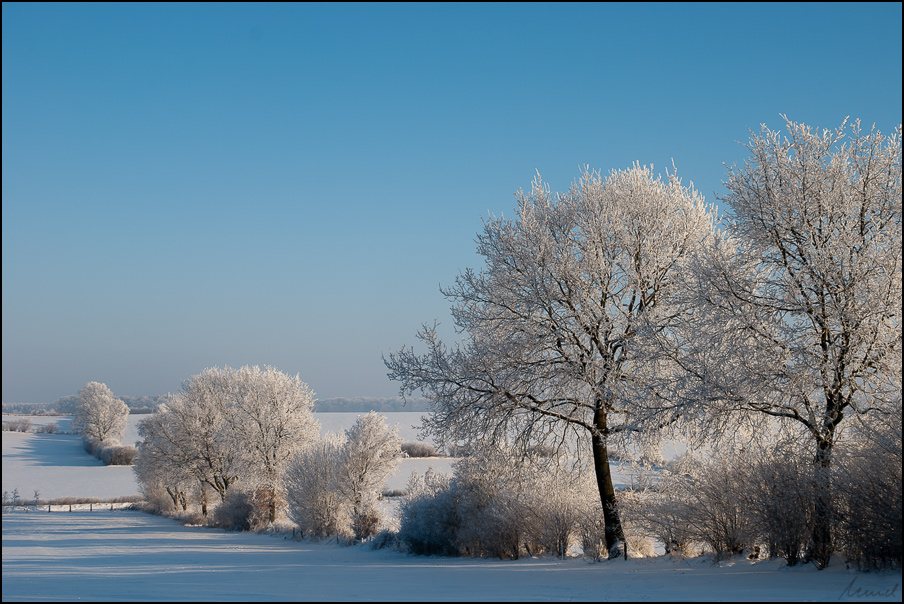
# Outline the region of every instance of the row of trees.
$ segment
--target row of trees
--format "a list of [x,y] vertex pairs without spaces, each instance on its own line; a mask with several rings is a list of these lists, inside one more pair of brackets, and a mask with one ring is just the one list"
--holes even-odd
[[225,368],[210,368],[184,382],[181,391],[149,417],[139,422],[138,431],[141,438],[135,470],[140,486],[151,500],[159,500],[163,493],[176,505],[186,508],[190,499],[200,500],[203,515],[207,515],[210,494],[220,502],[225,501],[230,487],[241,481],[245,490],[256,493],[266,510],[268,521],[275,520],[282,497],[285,472],[297,451],[319,437],[319,425],[313,417],[313,391],[297,376],[289,376],[271,367],[245,366],[239,369]]
[[140,487],[149,500],[162,510],[186,510],[197,501],[206,518],[211,503],[217,508],[207,522],[229,528],[256,528],[274,522],[285,510],[305,534],[321,537],[340,534],[365,539],[377,529],[381,518],[375,503],[401,455],[401,441],[395,429],[389,429],[383,417],[372,412],[359,418],[344,435],[319,436],[320,427],[313,415],[314,393],[296,376],[289,376],[271,367],[246,366],[239,369],[210,368],[184,382],[180,392],[139,423],[140,442],[135,471]]
[[775,420],[796,436],[814,472],[816,487],[809,496],[808,557],[825,567],[834,548],[833,465],[845,418],[890,414],[901,406],[901,126],[890,136],[861,130],[859,123],[824,132],[788,120],[786,136],[763,127],[747,144],[750,156],[743,166],[730,167],[723,202],[729,216],[719,230],[715,210],[673,173],[664,180],[640,165],[604,176],[587,170],[567,193],[554,195],[538,177],[529,193],[519,192],[516,218],[490,217],[476,240],[486,268],[464,271],[444,293],[452,303],[452,316],[463,341],[449,346],[438,337],[435,323],[417,333],[427,352],[405,347],[383,359],[403,398],[422,391],[435,405],[425,428],[438,442],[511,441],[526,451],[540,443],[565,452],[590,451],[606,528],[608,556],[623,554],[624,530],[609,467],[610,451],[635,441],[679,433],[699,444],[758,433]]

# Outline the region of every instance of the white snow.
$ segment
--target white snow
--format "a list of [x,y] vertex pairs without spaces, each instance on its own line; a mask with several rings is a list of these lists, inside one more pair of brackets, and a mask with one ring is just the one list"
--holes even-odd
[[[838,559],[825,571],[809,566],[786,568],[781,561],[750,561],[741,557],[717,564],[706,558],[679,560],[664,557],[590,564],[578,558],[562,560],[544,557],[511,561],[413,556],[393,551],[287,539],[272,536],[183,526],[174,521],[137,512],[95,507],[95,511],[13,511],[2,516],[2,601],[66,601],[70,600],[121,601],[255,601],[304,600],[489,601],[600,600],[901,601],[901,572],[861,573],[850,570]],[[3,432],[3,491],[18,488],[22,499],[30,499],[37,488],[42,498],[76,495],[107,498],[138,493],[130,468],[106,467],[83,451],[78,436]],[[408,459],[394,479],[402,487],[412,468],[449,470],[450,459]],[[351,425],[358,414],[317,414],[326,431],[338,431]],[[390,422],[416,423],[402,414],[389,414]],[[325,415],[348,415],[344,419]]]

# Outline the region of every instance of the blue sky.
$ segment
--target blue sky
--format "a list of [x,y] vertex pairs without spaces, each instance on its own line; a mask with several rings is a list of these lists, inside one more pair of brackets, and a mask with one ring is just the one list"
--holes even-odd
[[902,119],[902,24],[901,3],[653,4],[2,4],[2,401],[50,402],[94,380],[104,382],[118,395],[154,395],[178,391],[181,381],[209,366],[271,365],[305,380],[321,398],[395,395],[380,354],[414,342],[419,325],[437,318],[449,328],[448,303],[438,291],[466,267],[480,267],[473,240],[487,214],[512,213],[517,188],[528,187],[537,170],[554,190],[566,190],[584,165],[606,172],[640,162],[662,171],[674,161],[680,176],[715,202],[727,164],[744,161],[748,128],[783,128],[782,116],[822,128],[835,128],[849,115],[888,134]]

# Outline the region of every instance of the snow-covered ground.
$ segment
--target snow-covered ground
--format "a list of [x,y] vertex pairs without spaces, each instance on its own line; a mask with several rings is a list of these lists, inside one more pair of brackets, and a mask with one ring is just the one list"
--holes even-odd
[[561,560],[546,557],[509,561],[411,556],[393,551],[288,540],[270,536],[181,526],[171,520],[130,511],[9,513],[2,517],[2,601],[142,600],[161,601],[341,601],[368,600],[397,601],[675,601],[802,601],[901,600],[901,573],[855,573],[838,563],[821,572],[811,567],[783,568],[781,562],[738,559],[717,564],[705,559],[682,561],[660,558],[589,564],[578,558]]
[[[182,526],[171,520],[131,511],[45,511],[14,511],[2,517],[2,601],[131,600],[219,601],[332,600],[485,601],[600,600],[901,601],[901,572],[857,573],[836,561],[824,572],[809,566],[786,568],[781,561],[751,561],[741,558],[716,564],[707,558],[676,560],[666,557],[590,564],[578,558],[559,560],[546,557],[509,561],[412,556],[394,551],[287,540],[279,537]],[[138,493],[130,468],[106,467],[83,451],[78,436],[3,432],[3,490],[19,489],[20,498],[29,499],[37,489],[43,499],[73,495],[107,498]],[[388,486],[401,489],[412,469],[424,470],[430,466],[449,472],[451,459],[406,459]],[[398,423],[404,440],[415,440],[419,413],[387,414],[391,423]],[[325,430],[335,432],[351,426],[357,414],[317,414]],[[55,421],[63,427],[63,418],[32,418],[35,425]]]

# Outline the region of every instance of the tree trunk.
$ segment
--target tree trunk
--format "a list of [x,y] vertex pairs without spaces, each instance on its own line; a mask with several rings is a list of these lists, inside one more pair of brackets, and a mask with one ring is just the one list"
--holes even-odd
[[817,451],[814,461],[815,469],[815,492],[813,514],[813,526],[812,537],[808,553],[808,558],[815,562],[818,568],[823,569],[828,565],[834,549],[832,534],[832,499],[830,469],[833,441],[831,437],[817,442]]
[[624,534],[612,479],[608,455],[608,431],[606,414],[599,403],[595,412],[594,422],[597,429],[592,435],[592,449],[595,473],[604,515],[606,547],[610,558],[618,557],[622,553],[619,544],[623,546],[627,557]]

